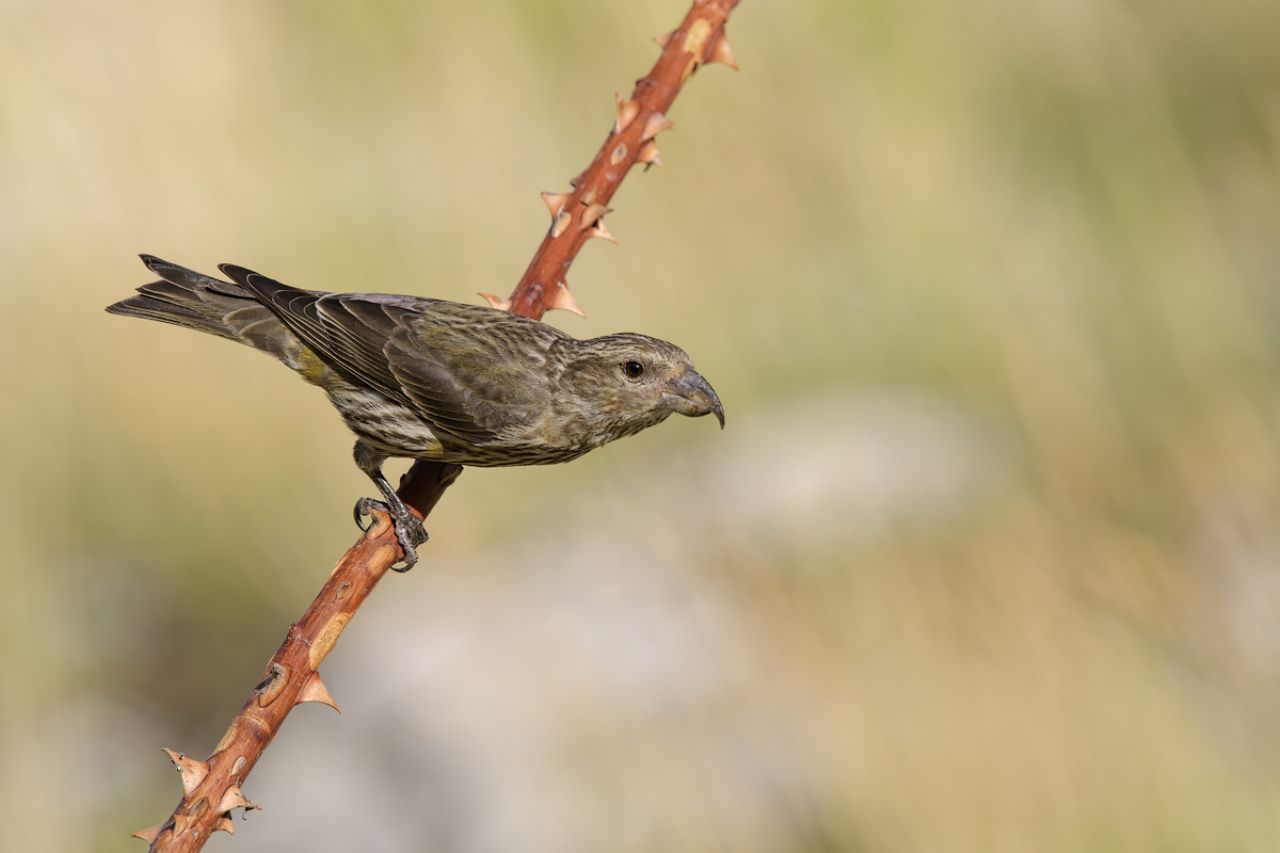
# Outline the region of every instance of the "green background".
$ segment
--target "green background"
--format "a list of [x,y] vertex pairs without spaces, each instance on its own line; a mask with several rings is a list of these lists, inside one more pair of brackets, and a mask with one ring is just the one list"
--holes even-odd
[[[467,471],[433,516],[421,566],[381,585],[324,667],[344,716],[310,705],[293,715],[245,790],[266,807],[209,850],[692,851],[1270,851],[1280,836],[1280,290],[1280,5],[1267,1],[746,2],[728,28],[743,71],[703,68],[676,102],[659,169],[630,176],[607,223],[622,245],[589,244],[569,277],[588,318],[548,318],[579,337],[633,329],[679,342],[722,395],[729,428],[679,418],[564,467]],[[145,251],[204,270],[230,260],[309,289],[398,291],[466,301],[511,290],[548,224],[538,191],[563,191],[604,139],[614,100],[657,56],[650,37],[679,21],[684,3],[69,2],[0,4],[0,283],[4,298],[0,489],[0,789],[6,849],[139,851],[126,834],[163,818],[179,793],[161,745],[205,756],[353,533],[349,507],[370,486],[349,460],[350,438],[322,396],[253,351],[181,330],[106,316],[101,309],[150,277],[133,255]]]

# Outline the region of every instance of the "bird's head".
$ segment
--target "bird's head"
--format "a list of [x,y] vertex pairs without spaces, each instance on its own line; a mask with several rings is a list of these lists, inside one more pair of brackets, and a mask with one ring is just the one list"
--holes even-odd
[[660,422],[673,413],[694,417],[714,414],[723,429],[724,412],[716,391],[693,367],[688,355],[679,347],[659,339],[632,333],[622,333],[577,342],[576,352],[569,364],[566,377],[599,422],[602,434],[600,443],[635,433]]

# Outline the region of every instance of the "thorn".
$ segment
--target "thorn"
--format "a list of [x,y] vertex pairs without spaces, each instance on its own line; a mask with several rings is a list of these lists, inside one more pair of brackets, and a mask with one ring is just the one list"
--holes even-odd
[[650,115],[646,121],[641,138],[641,142],[653,139],[658,134],[674,127],[674,123],[662,113],[656,111]]
[[186,756],[182,753],[167,748],[163,749],[175,766],[181,777],[184,794],[190,794],[203,780],[208,774],[209,766],[207,762],[194,759]]
[[554,294],[548,303],[551,310],[560,309],[568,311],[581,317],[585,317],[585,313],[581,310],[566,283],[562,281],[556,287]]
[[180,836],[186,829],[190,819],[186,814],[176,813],[173,817],[174,824],[173,829],[173,833],[175,837]]
[[613,211],[602,204],[595,203],[588,206],[581,216],[580,231],[586,230],[594,225],[607,213]]
[[714,63],[718,62],[723,64],[738,72],[740,69],[733,55],[729,44],[725,35],[722,33],[717,40],[712,48],[707,63]]
[[543,201],[553,218],[563,206],[565,201],[569,198],[569,194],[563,194],[546,192],[540,194]]
[[637,102],[624,98],[621,93],[615,93],[616,105],[616,117],[614,127],[614,132],[619,133],[631,123],[635,118],[639,110],[639,106]]
[[478,291],[478,295],[484,299],[495,309],[503,311],[508,311],[511,306],[511,300],[497,296],[493,294]]
[[664,49],[674,32],[674,31],[668,31],[654,36],[652,41]]
[[560,237],[567,229],[570,223],[572,216],[568,211],[560,210],[554,218],[551,230],[551,235],[554,239]]
[[247,811],[260,808],[258,805],[244,797],[243,793],[238,785],[231,785],[224,793],[220,801],[217,809],[219,813],[225,814],[236,808],[243,808]]
[[235,835],[235,827],[234,822],[229,815],[222,815],[215,824],[214,831],[224,831],[231,835]]
[[601,238],[618,245],[618,240],[609,231],[602,220],[597,221],[589,237]]
[[132,833],[130,837],[138,838],[149,844],[153,844],[160,833],[167,824],[167,823],[158,824]]
[[312,672],[304,684],[298,699],[298,703],[317,702],[328,706],[341,713],[339,708],[324,684],[318,672]]
[[638,161],[644,163],[647,168],[653,166],[662,166],[662,162],[656,141],[649,139],[641,148],[637,156]]

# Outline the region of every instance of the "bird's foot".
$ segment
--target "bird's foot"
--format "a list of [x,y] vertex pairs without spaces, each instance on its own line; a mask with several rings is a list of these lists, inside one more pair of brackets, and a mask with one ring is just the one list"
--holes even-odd
[[362,520],[366,517],[372,518],[374,512],[384,512],[390,517],[397,540],[403,552],[402,565],[390,567],[396,572],[406,572],[414,566],[418,559],[416,548],[427,541],[429,537],[421,521],[404,506],[393,507],[382,501],[368,497],[362,497],[355,504],[354,515],[357,526],[363,531],[369,530]]

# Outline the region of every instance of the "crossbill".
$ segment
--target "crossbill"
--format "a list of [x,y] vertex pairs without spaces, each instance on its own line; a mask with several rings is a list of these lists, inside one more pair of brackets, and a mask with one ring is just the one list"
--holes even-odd
[[632,332],[580,340],[544,323],[486,307],[412,296],[374,293],[329,293],[297,289],[233,264],[219,266],[230,281],[210,277],[145,254],[141,260],[160,280],[140,287],[137,294],[107,307],[109,313],[158,320],[234,340],[269,354],[324,391],[356,437],[354,460],[378,488],[384,500],[362,498],[356,505],[357,522],[376,509],[389,513],[404,554],[402,572],[416,563],[416,548],[427,535],[380,471],[387,457],[403,457],[488,467],[566,462],[606,443],[656,425],[674,413],[696,417],[714,413],[723,428],[725,415],[717,394],[678,346]]

